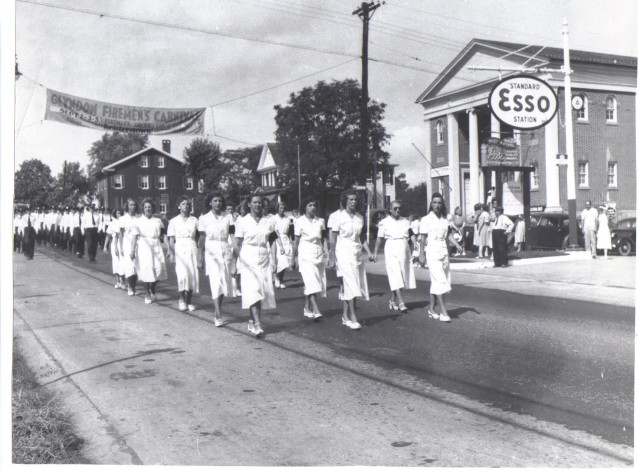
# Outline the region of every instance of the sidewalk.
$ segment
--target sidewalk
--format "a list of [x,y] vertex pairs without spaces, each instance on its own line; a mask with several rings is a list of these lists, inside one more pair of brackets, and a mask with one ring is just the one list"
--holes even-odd
[[[633,307],[636,299],[636,257],[609,256],[606,262],[602,256],[594,260],[585,251],[569,252],[564,256],[556,256],[510,260],[510,268],[493,268],[493,262],[485,259],[474,259],[462,260],[454,258],[451,265],[453,290],[462,286],[511,291],[526,295],[554,297]],[[379,253],[377,263],[367,262],[366,269],[371,274],[386,275],[384,255]],[[429,281],[429,273],[428,268],[416,268],[416,280]]]

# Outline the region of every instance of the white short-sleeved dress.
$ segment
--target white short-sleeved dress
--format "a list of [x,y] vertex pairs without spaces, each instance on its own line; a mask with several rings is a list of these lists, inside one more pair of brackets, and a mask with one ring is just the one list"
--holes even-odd
[[294,233],[296,237],[300,237],[298,248],[298,269],[302,276],[304,284],[304,294],[308,295],[320,293],[324,297],[326,297],[326,271],[323,246],[322,245],[322,233],[325,229],[325,224],[324,219],[316,217],[309,219],[305,214],[296,220]]
[[598,214],[598,222],[596,249],[605,249],[609,250],[612,248],[611,239],[611,233],[609,227],[609,221],[607,215],[603,214]]
[[257,222],[250,213],[240,219],[240,224],[236,223],[235,237],[243,240],[239,256],[238,270],[241,276],[242,308],[247,309],[258,302],[262,302],[262,309],[271,309],[276,307],[273,283],[273,276],[271,270],[268,239],[271,233],[275,231],[275,221],[273,217],[263,217]]
[[408,242],[409,236],[410,223],[407,219],[401,218],[397,220],[390,216],[388,216],[378,224],[378,237],[385,239],[385,245],[384,249],[385,257],[385,264],[391,292],[402,288],[403,289],[416,289],[414,268],[411,259],[411,253]]
[[209,278],[212,298],[216,299],[222,295],[230,297],[234,295],[231,278],[232,264],[232,255],[231,246],[229,242],[232,219],[226,215],[217,216],[212,211],[205,214],[201,215],[198,221],[198,231],[204,234],[205,239],[204,248],[204,254],[205,270],[206,274]]
[[[329,215],[326,224],[327,229],[330,233],[334,231],[333,228],[336,223],[337,219],[339,216],[343,211],[343,209],[338,209]],[[336,275],[337,277],[341,277],[341,275],[338,267],[336,264]]]
[[281,218],[278,214],[274,216],[276,231],[279,236],[279,240],[281,244],[282,248],[276,243],[273,248],[277,250],[276,252],[277,272],[281,272],[292,267],[292,245],[291,240],[289,237],[289,233],[291,222],[289,218],[285,216]]
[[425,253],[431,279],[430,294],[440,295],[451,291],[451,280],[449,258],[446,238],[448,234],[449,224],[445,217],[437,217],[433,211],[421,219],[420,226],[420,234],[427,234]]
[[138,232],[136,223],[139,217],[130,215],[128,212],[119,218],[118,221],[122,237],[122,246],[120,262],[121,262],[121,269],[126,277],[134,276],[137,272],[137,262],[131,259],[131,250],[134,237]]
[[109,224],[107,228],[106,233],[112,237],[111,240],[110,248],[112,263],[112,270],[113,274],[124,275],[123,258],[124,258],[123,253],[120,253],[120,248],[119,243],[116,243],[116,236],[119,236],[120,232],[120,228],[119,219],[114,218]]
[[139,236],[137,244],[136,263],[136,269],[139,280],[149,283],[168,279],[165,256],[161,242],[161,234],[163,227],[162,221],[158,218],[142,216],[136,219],[134,228]]
[[199,294],[199,273],[197,265],[197,245],[195,240],[198,227],[198,219],[192,215],[185,218],[180,214],[170,220],[167,230],[167,237],[175,237],[175,265],[178,287],[179,292],[191,290]]
[[337,270],[340,272],[343,282],[344,289],[343,294],[343,300],[351,300],[355,298],[362,297],[369,301],[368,285],[362,253],[362,246],[360,240],[360,235],[364,225],[364,219],[358,214],[351,215],[346,211],[344,211],[336,217],[332,230],[337,233],[337,238],[335,251]]

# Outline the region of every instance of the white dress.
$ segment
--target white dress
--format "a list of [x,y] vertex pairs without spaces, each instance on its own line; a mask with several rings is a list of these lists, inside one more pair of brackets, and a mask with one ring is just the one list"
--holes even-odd
[[128,212],[118,219],[119,227],[121,232],[122,246],[120,263],[121,261],[121,269],[124,273],[125,277],[130,277],[136,275],[137,264],[130,256],[134,237],[137,233],[136,222],[138,218],[137,216],[132,217]]
[[322,242],[322,233],[325,229],[324,219],[316,217],[309,219],[305,214],[296,220],[294,233],[296,237],[300,237],[298,248],[298,268],[304,283],[304,294],[308,295],[320,293],[324,297],[326,297],[326,270]]
[[140,216],[136,221],[134,228],[139,236],[137,244],[136,263],[136,270],[140,281],[149,283],[168,279],[165,257],[161,241],[161,234],[163,227],[162,220],[155,218],[148,218],[145,216]]
[[[111,256],[112,260],[112,270],[113,274],[124,275],[123,258],[123,254],[119,252],[120,248],[119,244],[116,243],[116,236],[119,236],[120,232],[119,219],[115,219],[108,225],[106,233],[112,237],[110,247]],[[116,254],[116,247],[118,250],[118,254]]]
[[410,223],[407,219],[401,218],[397,220],[390,216],[388,216],[378,224],[378,238],[385,238],[385,245],[384,249],[386,269],[391,292],[402,288],[403,289],[416,289],[414,268],[411,259],[411,254],[408,242],[409,236]]
[[262,309],[271,309],[276,307],[273,283],[273,276],[271,270],[268,239],[270,234],[275,231],[275,221],[273,217],[262,217],[257,223],[250,213],[240,219],[240,224],[236,223],[235,237],[243,240],[239,256],[238,270],[241,276],[242,308],[247,309],[258,302],[262,302]]
[[178,287],[179,292],[191,290],[199,294],[199,273],[197,265],[197,245],[195,240],[198,227],[198,220],[195,216],[190,216],[185,219],[181,214],[170,220],[167,230],[167,237],[175,237],[175,265]]
[[292,245],[289,236],[289,231],[291,224],[290,220],[287,216],[282,217],[276,215],[274,216],[276,231],[279,236],[280,247],[277,242],[273,245],[273,249],[277,250],[276,255],[277,268],[276,269],[278,273],[290,268],[292,264]]
[[361,215],[355,214],[353,216],[349,215],[347,211],[344,211],[336,217],[332,230],[338,233],[335,251],[337,269],[340,273],[342,278],[344,287],[343,300],[347,301],[359,297],[369,300],[368,285],[362,253],[362,246],[360,240],[360,234],[364,226],[364,221]]
[[611,241],[611,233],[608,225],[609,221],[606,214],[598,214],[598,222],[596,249],[605,249],[609,250],[612,248]]
[[427,245],[425,250],[427,263],[430,273],[431,282],[430,291],[431,294],[440,295],[451,291],[451,279],[448,250],[446,240],[449,228],[449,224],[445,217],[438,218],[433,211],[420,220],[420,234],[427,234]]
[[229,242],[230,228],[233,219],[226,215],[217,216],[210,211],[200,216],[198,222],[198,231],[205,237],[204,252],[205,271],[209,279],[212,298],[216,299],[222,295],[229,297],[234,296],[231,277],[232,265],[232,257],[231,246]]
[[[330,232],[334,232],[333,228],[338,218],[343,211],[343,209],[339,208],[339,209],[330,214],[327,220],[326,224],[327,230]],[[338,267],[336,264],[336,275],[337,277],[341,277],[341,275]]]

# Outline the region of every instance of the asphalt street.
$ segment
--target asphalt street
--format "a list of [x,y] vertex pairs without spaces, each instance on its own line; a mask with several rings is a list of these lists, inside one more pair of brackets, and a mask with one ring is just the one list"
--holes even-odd
[[[43,247],[31,263],[16,255],[14,263],[16,330],[40,345],[40,378],[46,386],[72,386],[108,424],[109,433],[119,436],[120,449],[136,463],[204,463],[185,458],[175,437],[199,436],[205,447],[215,438],[227,438],[228,428],[195,432],[184,428],[191,422],[220,421],[237,425],[238,438],[259,449],[244,456],[216,450],[216,464],[320,465],[324,464],[413,465],[573,465],[582,458],[591,465],[615,466],[633,462],[634,308],[624,305],[528,294],[490,287],[509,277],[474,275],[485,284],[475,288],[467,272],[464,285],[456,285],[449,299],[450,325],[426,318],[427,281],[405,295],[410,312],[402,316],[388,309],[388,285],[385,276],[369,274],[371,301],[357,303],[363,330],[353,331],[341,326],[336,280],[331,274],[329,295],[319,303],[325,317],[315,322],[302,317],[302,286],[297,273],[287,273],[288,288],[277,291],[278,309],[264,312],[265,339],[255,340],[246,333],[246,315],[239,307],[239,299],[228,299],[224,311],[229,322],[224,328],[213,328],[206,277],[194,313],[178,313],[174,277],[159,286],[159,304],[146,306],[140,296],[128,298],[125,292],[113,290],[109,258],[103,254],[95,265]],[[311,441],[313,450],[290,447],[299,440],[273,442],[274,432],[286,435],[304,423],[322,423],[345,434],[332,454],[318,454],[329,439],[298,429],[296,436]],[[262,425],[245,421],[246,430],[229,409],[253,395],[258,408],[242,418],[263,419]],[[488,439],[493,432],[504,434],[494,451],[473,452],[479,440]],[[435,441],[422,435],[428,414],[437,411]],[[400,431],[397,439],[376,445],[370,433],[387,436],[391,428]],[[145,431],[163,434],[162,445],[145,443]],[[186,413],[182,421],[160,406],[170,396],[168,405]],[[455,439],[465,452],[445,455],[449,439]],[[409,455],[393,456],[388,447],[410,449]],[[85,412],[78,412],[79,427],[90,429]],[[443,437],[444,422],[453,426],[451,437]],[[108,453],[95,458],[124,463]],[[402,432],[415,427],[417,435],[402,438]],[[191,405],[175,402],[186,393]],[[350,453],[349,441],[359,450]]]

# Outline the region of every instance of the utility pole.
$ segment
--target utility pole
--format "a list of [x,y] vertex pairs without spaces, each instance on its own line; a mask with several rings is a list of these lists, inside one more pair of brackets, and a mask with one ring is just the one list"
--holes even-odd
[[[362,181],[362,185],[366,186],[368,159],[369,124],[368,107],[368,42],[369,22],[375,11],[381,4],[372,2],[363,2],[359,8],[351,13],[360,17],[363,23],[362,48],[362,81],[361,104],[361,139],[360,162],[360,170],[359,175]],[[375,175],[374,177],[374,188],[375,186]]]
[[66,205],[65,201],[66,197],[66,177],[67,161],[65,160],[63,164],[63,178],[62,197],[62,203]]
[[567,163],[567,193],[569,217],[569,249],[574,251],[579,250],[577,235],[576,200],[574,158],[573,125],[573,116],[571,102],[571,84],[570,77],[571,71],[570,64],[568,23],[565,17],[563,24],[563,31],[564,63],[562,68],[564,73],[564,92],[565,120]]
[[297,154],[298,174],[298,207],[302,206],[301,205],[301,178],[300,157],[300,147],[298,143],[297,148]]

